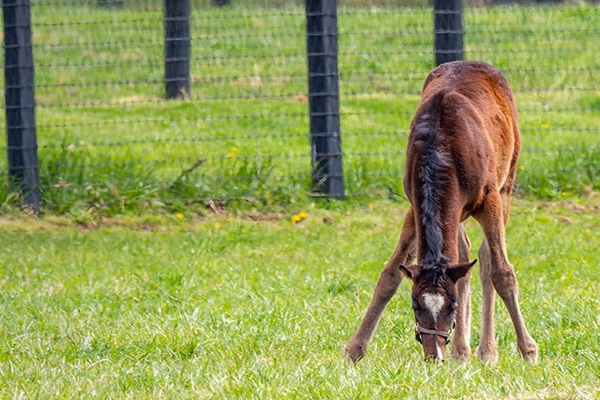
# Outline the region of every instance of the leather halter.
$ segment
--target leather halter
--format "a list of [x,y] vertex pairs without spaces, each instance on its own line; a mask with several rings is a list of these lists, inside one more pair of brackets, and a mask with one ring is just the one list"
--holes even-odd
[[452,331],[454,327],[452,327],[447,331],[443,331],[432,329],[427,329],[422,327],[418,324],[417,324],[415,332],[416,339],[421,343],[422,343],[422,334],[428,334],[438,336],[440,336],[446,339],[446,343],[447,345],[450,341],[450,336]]

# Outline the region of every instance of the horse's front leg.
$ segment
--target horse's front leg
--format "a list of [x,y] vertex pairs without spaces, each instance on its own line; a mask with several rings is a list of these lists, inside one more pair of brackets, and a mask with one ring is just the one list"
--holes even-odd
[[378,280],[372,300],[358,329],[347,345],[345,349],[346,356],[355,363],[364,357],[370,340],[385,308],[396,292],[403,278],[403,274],[398,266],[413,260],[415,253],[415,228],[414,215],[411,207],[408,212],[405,218],[399,242],[392,256],[382,271]]
[[[452,358],[459,361],[467,361],[471,355],[470,340],[471,309],[470,288],[470,284],[471,270],[465,276],[457,281],[457,297],[458,306],[456,320],[456,326],[451,349]],[[462,222],[459,227],[459,263],[468,263],[470,260],[470,242],[464,228]]]

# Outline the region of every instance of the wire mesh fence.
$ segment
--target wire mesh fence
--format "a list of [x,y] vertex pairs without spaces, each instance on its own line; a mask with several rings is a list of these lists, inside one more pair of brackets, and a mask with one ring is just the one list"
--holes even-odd
[[[191,53],[189,89],[175,100],[167,100],[165,72],[165,3],[153,0],[92,1],[40,0],[31,3],[32,36],[36,86],[35,92],[40,185],[44,207],[61,212],[80,206],[119,211],[132,207],[148,207],[210,201],[271,204],[290,201],[311,191],[311,150],[309,133],[305,2],[265,0],[223,2],[192,1],[190,19]],[[545,197],[600,188],[600,83],[600,59],[596,37],[600,28],[600,10],[594,4],[574,4],[481,6],[466,7],[463,15],[465,58],[487,61],[503,70],[515,91],[524,143],[518,185],[526,192]],[[395,196],[401,194],[403,156],[410,119],[419,99],[422,82],[435,63],[432,9],[419,1],[401,6],[394,1],[354,1],[340,1],[337,11],[340,115],[345,188],[347,196]],[[0,152],[6,153],[6,119],[0,117]]]

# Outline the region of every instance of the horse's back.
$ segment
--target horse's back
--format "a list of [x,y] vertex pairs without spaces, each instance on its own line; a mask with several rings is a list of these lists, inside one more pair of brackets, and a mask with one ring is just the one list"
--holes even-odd
[[423,165],[431,164],[431,158],[427,159],[427,155],[432,153],[427,147],[435,146],[435,152],[444,157],[449,176],[455,176],[458,187],[467,203],[478,204],[486,191],[492,190],[512,192],[516,175],[516,167],[521,145],[515,104],[509,84],[500,71],[486,63],[461,61],[443,64],[431,71],[424,84],[422,98],[412,123],[407,154],[406,189],[413,192],[423,179],[420,173]]
[[487,63],[474,61],[458,61],[443,64],[431,71],[424,84],[423,91],[423,102],[432,95],[443,92],[460,94],[466,97],[483,117],[492,120],[500,113],[509,119],[510,129],[517,127],[517,114],[512,91],[508,82],[500,71]]
[[[422,100],[414,120],[416,121],[424,115],[437,114],[439,119],[438,134],[445,135],[440,141],[447,154],[452,154],[455,162],[458,161],[456,168],[464,170],[457,171],[464,178],[466,174],[492,174],[499,190],[506,185],[508,190],[512,190],[516,173],[516,164],[520,151],[520,136],[518,126],[516,107],[508,81],[499,70],[483,62],[460,61],[443,64],[431,71],[424,84]],[[467,166],[471,167],[471,171],[467,171]]]

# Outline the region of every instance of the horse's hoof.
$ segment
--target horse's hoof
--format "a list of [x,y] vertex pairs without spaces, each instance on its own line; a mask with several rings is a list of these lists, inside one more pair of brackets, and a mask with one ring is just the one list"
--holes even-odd
[[462,347],[462,346],[458,348],[454,346],[453,346],[451,350],[451,359],[454,361],[462,363],[466,363],[469,359],[472,353],[470,347],[466,346],[467,347]]
[[485,349],[480,346],[480,347],[477,348],[477,353],[478,359],[482,362],[496,363],[498,359],[498,354],[497,349]]
[[537,363],[538,359],[538,353],[537,346],[534,341],[528,345],[526,349],[519,349],[524,359],[528,362],[533,364]]
[[361,344],[355,344],[351,342],[346,346],[345,351],[345,355],[348,360],[355,364],[363,358],[366,352],[366,346],[365,346]]

